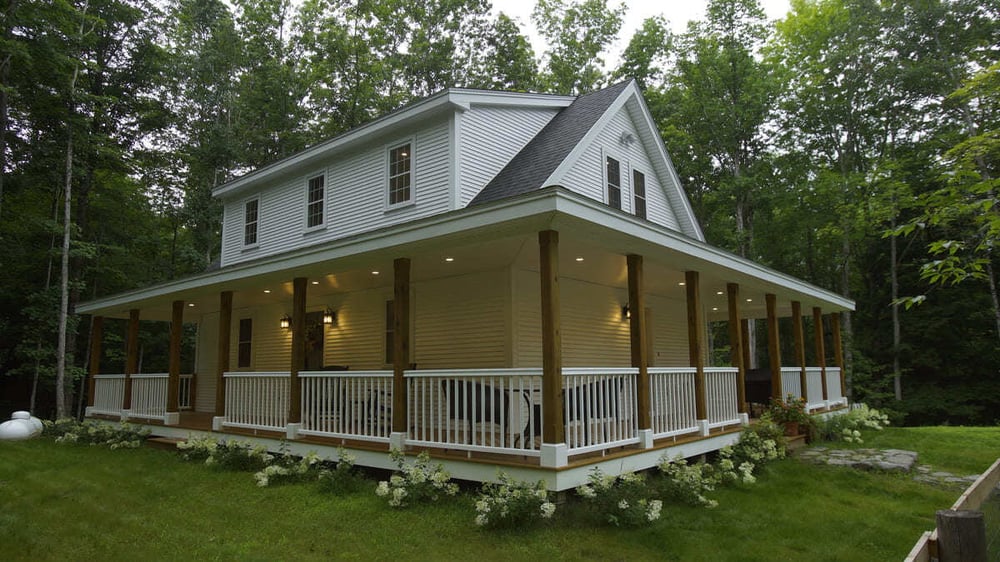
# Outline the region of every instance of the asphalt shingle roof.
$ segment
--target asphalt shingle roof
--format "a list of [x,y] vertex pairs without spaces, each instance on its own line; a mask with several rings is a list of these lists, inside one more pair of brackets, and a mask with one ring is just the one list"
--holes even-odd
[[472,206],[515,196],[544,187],[542,183],[551,175],[598,120],[633,80],[629,80],[580,96],[556,115],[480,192],[468,205]]

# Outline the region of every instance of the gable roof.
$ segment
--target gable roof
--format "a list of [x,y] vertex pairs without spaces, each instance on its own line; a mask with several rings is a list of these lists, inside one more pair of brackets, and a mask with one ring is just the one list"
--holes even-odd
[[468,205],[471,206],[515,196],[541,188],[544,183],[573,150],[613,103],[634,80],[630,79],[601,90],[579,96],[573,103],[559,112],[479,193]]

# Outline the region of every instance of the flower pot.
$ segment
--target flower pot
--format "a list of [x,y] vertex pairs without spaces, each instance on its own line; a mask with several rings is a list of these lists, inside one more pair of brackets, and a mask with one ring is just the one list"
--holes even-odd
[[784,436],[796,436],[800,434],[800,426],[799,422],[794,421],[784,422]]

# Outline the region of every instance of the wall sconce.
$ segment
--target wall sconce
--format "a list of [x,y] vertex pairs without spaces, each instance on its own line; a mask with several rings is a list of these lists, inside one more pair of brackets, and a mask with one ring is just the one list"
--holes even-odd
[[631,312],[629,306],[627,304],[622,307],[621,312],[623,321],[631,318]]
[[286,314],[281,317],[280,322],[280,327],[283,329],[288,329],[290,328],[291,318]]
[[337,322],[337,317],[336,312],[331,309],[328,306],[323,313],[323,321],[322,319],[324,325],[335,325]]

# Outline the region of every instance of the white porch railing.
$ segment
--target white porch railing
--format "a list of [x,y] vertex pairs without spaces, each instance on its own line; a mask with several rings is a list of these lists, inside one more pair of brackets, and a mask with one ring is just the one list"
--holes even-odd
[[846,403],[843,395],[841,391],[841,381],[842,373],[840,367],[827,367],[827,375],[826,379],[827,383],[827,391],[828,401],[832,404],[839,402]]
[[781,367],[781,375],[783,395],[781,398],[784,400],[790,393],[795,398],[803,398],[800,377],[801,369],[798,367]]
[[563,368],[563,404],[565,424],[565,438],[570,454],[590,452],[638,442],[638,436],[636,383],[638,368]]
[[181,374],[179,378],[178,401],[179,410],[192,410],[194,406],[194,376],[190,374]]
[[286,431],[289,408],[290,378],[289,372],[268,372],[238,373],[228,372],[223,375],[226,386],[225,426],[280,431]]
[[826,405],[823,398],[822,369],[819,367],[806,367],[807,393],[806,392],[807,401],[807,411],[823,408]]
[[302,434],[388,442],[391,431],[393,372],[387,370],[371,371],[300,372],[302,399]]
[[652,430],[655,438],[661,438],[697,432],[695,381],[695,368],[649,368]]
[[[163,418],[166,413],[169,375],[165,373],[131,374],[132,384],[130,417],[156,419]],[[191,409],[193,378],[192,374],[183,374],[179,377],[178,400],[178,407],[182,410]]]
[[125,378],[125,374],[107,374],[94,376],[94,405],[90,408],[90,412],[95,414],[114,415],[120,415],[124,400]]
[[740,417],[738,412],[737,383],[738,369],[725,367],[708,367],[704,369],[706,392],[706,411],[709,427],[718,427],[733,424],[740,423]]
[[405,372],[408,404],[407,410],[408,445],[438,446],[471,451],[514,452],[520,455],[538,455],[540,440],[534,438],[541,435],[542,387],[541,369],[520,369],[413,370]]

